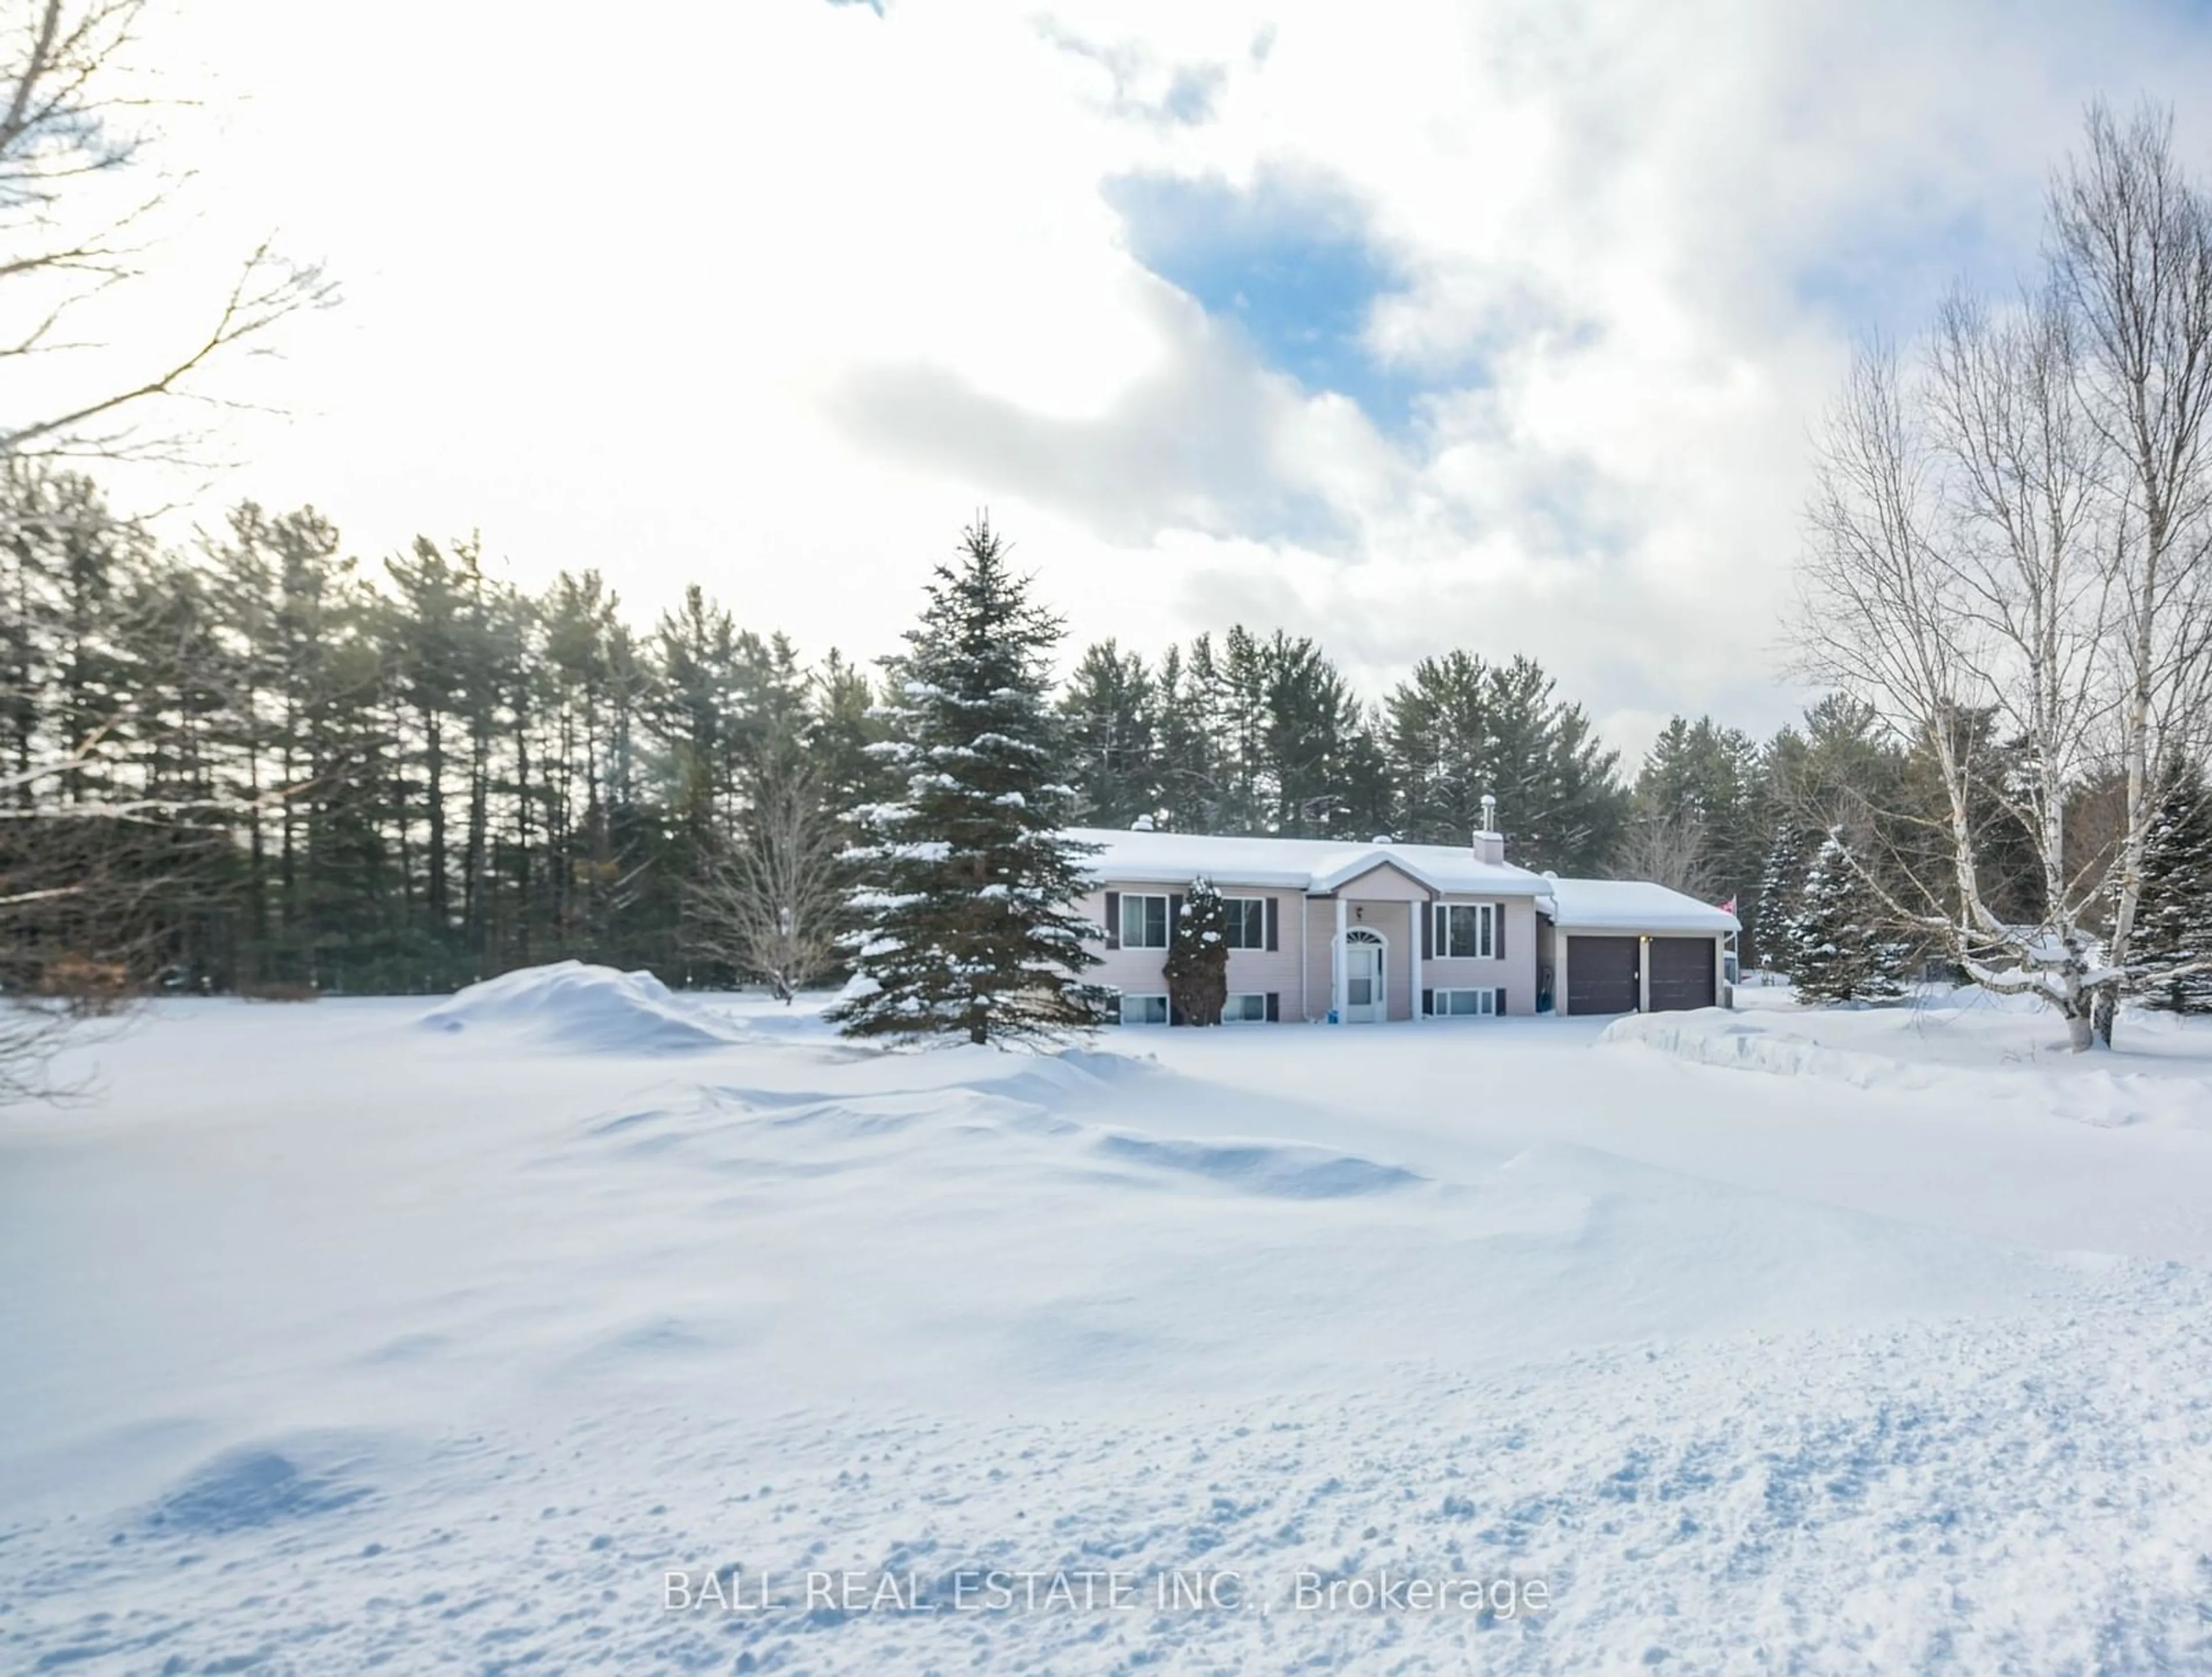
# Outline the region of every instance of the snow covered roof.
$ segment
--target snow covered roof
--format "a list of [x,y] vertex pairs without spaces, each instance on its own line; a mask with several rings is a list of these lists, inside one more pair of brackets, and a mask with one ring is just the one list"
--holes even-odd
[[1735,914],[1651,882],[1546,878],[1551,904],[1538,903],[1559,927],[1571,930],[1648,933],[1723,933],[1741,930]]
[[1077,829],[1066,835],[1102,848],[1101,854],[1085,861],[1086,872],[1099,882],[1185,883],[1202,874],[1218,884],[1279,887],[1322,893],[1333,891],[1384,864],[1394,864],[1416,881],[1442,893],[1537,896],[1550,889],[1550,881],[1524,868],[1477,860],[1471,848],[1322,840],[1230,837],[1142,830]]

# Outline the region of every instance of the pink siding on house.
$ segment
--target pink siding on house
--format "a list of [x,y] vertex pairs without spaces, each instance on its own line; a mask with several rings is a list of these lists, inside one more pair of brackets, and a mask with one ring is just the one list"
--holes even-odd
[[1324,1018],[1331,1005],[1331,947],[1334,933],[1334,902],[1330,898],[1305,899],[1306,914],[1305,1009],[1302,1017],[1311,1021]]
[[1443,957],[1429,960],[1423,985],[1430,989],[1504,987],[1507,992],[1507,1013],[1525,1014],[1534,1012],[1537,964],[1537,919],[1533,901],[1527,899],[1494,899],[1454,896],[1442,899],[1449,904],[1502,900],[1505,913],[1504,958]]
[[[1408,903],[1427,902],[1429,889],[1395,867],[1383,863],[1342,884],[1337,894],[1345,901],[1346,928],[1364,927],[1380,935],[1385,945],[1385,1016],[1391,1020],[1410,1020],[1418,1006],[1419,945],[1413,941],[1417,924],[1409,918]],[[1333,1004],[1333,947],[1335,931],[1335,896],[1308,899],[1308,1018],[1325,1019]]]
[[[1303,896],[1296,891],[1222,886],[1224,897],[1276,897],[1279,902],[1278,950],[1232,950],[1229,955],[1228,981],[1231,993],[1276,992],[1280,1018],[1287,1022],[1298,1018],[1297,908]],[[1164,951],[1113,949],[1104,947],[1105,890],[1091,891],[1082,902],[1080,912],[1101,928],[1101,940],[1092,946],[1103,962],[1088,975],[1092,981],[1132,993],[1165,993]],[[1164,888],[1146,884],[1130,888],[1143,894],[1170,895]]]
[[[1505,917],[1505,958],[1419,959],[1415,924],[1409,921],[1407,903],[1425,901],[1425,889],[1392,869],[1378,869],[1344,887],[1348,926],[1367,926],[1381,934],[1387,946],[1388,1017],[1395,1022],[1413,1018],[1424,988],[1504,987],[1509,1014],[1529,1014],[1534,1011],[1539,926],[1532,900],[1448,896],[1446,902],[1502,901]],[[1232,993],[1275,992],[1282,1022],[1324,1019],[1331,1005],[1335,898],[1306,896],[1296,890],[1224,887],[1224,896],[1274,896],[1279,902],[1277,951],[1231,951],[1228,981]],[[1103,930],[1097,948],[1103,963],[1090,974],[1094,981],[1132,993],[1164,993],[1164,951],[1109,950],[1103,944],[1106,892],[1102,888],[1085,897],[1082,912]],[[1144,884],[1133,890],[1166,895],[1164,888]],[[1300,972],[1302,914],[1304,927],[1303,990]]]
[[1338,892],[1352,902],[1427,901],[1431,895],[1428,888],[1389,864],[1382,864],[1344,883]]

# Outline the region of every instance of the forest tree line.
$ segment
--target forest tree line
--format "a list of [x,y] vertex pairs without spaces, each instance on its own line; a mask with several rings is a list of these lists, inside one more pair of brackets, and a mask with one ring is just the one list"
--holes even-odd
[[[675,984],[817,981],[836,970],[855,812],[889,795],[883,686],[896,660],[871,668],[834,652],[807,663],[782,635],[744,623],[698,585],[640,630],[599,573],[564,574],[533,594],[495,574],[473,543],[422,540],[373,566],[345,555],[338,531],[310,508],[276,514],[248,503],[189,545],[162,545],[80,474],[23,463],[0,484],[0,749],[9,806],[0,830],[0,898],[9,909],[5,981],[17,993],[103,986],[269,993],[439,992],[519,966],[569,957],[653,970]],[[1705,717],[1673,719],[1632,776],[1537,663],[1456,650],[1425,659],[1378,702],[1365,701],[1313,640],[1235,627],[1146,658],[1103,641],[1077,654],[1055,697],[1060,769],[1084,823],[1255,835],[1464,843],[1494,794],[1511,860],[1537,870],[1652,878],[1742,914],[1747,960],[1790,964],[1807,881],[1818,876],[1830,806],[1904,810],[1939,801],[1932,768],[1885,738],[1870,712],[1838,697],[1764,742]],[[2035,869],[1994,805],[1985,840],[1996,868],[2017,850],[2007,912],[2033,919]],[[2078,830],[2095,842],[2095,789],[2085,794]],[[1982,742],[2001,784],[2002,743]],[[768,926],[743,924],[765,898]]]

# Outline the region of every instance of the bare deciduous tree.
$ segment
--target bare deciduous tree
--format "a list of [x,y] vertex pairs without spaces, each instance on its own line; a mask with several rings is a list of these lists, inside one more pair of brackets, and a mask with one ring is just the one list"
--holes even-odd
[[[2119,610],[2113,623],[2118,763],[2126,782],[2124,835],[2115,871],[2110,963],[2124,967],[2142,893],[2144,840],[2166,787],[2161,775],[2169,760],[2203,748],[2205,708],[2212,696],[2212,566],[2207,566],[2208,507],[2212,495],[2212,203],[2173,157],[2171,114],[2143,110],[2124,129],[2100,102],[2089,112],[2087,156],[2075,161],[2054,188],[2051,211],[2054,279],[2081,325],[2084,343],[2077,383],[2083,410],[2103,445],[2116,533],[2113,581]],[[2109,1043],[2118,987],[2101,987],[2096,1030]]]
[[33,1098],[51,1098],[62,1092],[48,1072],[53,1057],[68,1043],[77,1021],[69,1008],[42,999],[14,999],[0,1012],[0,1108]]
[[[2089,114],[2089,157],[2068,170],[2053,196],[2053,270],[2045,289],[1996,312],[1961,294],[1947,302],[1915,363],[1878,344],[1858,355],[1821,441],[1797,638],[1807,669],[1873,707],[1896,737],[1934,767],[1937,807],[1872,811],[1890,852],[1858,866],[1900,923],[1942,939],[1955,963],[1990,988],[2041,994],[2065,1017],[2076,1048],[2109,1038],[2141,884],[2142,842],[2163,793],[2164,765],[2197,744],[2212,655],[2212,593],[2206,558],[2206,414],[2212,410],[2212,217],[2172,161],[2168,125],[2147,115],[2124,133],[2100,106]],[[2027,835],[2039,871],[2040,918],[2033,925],[1997,911],[1983,861],[1989,811]],[[2084,844],[2065,817],[2117,773],[2127,787],[2107,842]]]
[[791,749],[770,753],[756,774],[750,806],[738,823],[726,850],[710,862],[689,892],[687,941],[698,954],[726,963],[744,976],[767,983],[777,999],[788,1004],[798,990],[832,971],[839,959],[838,939],[850,884],[840,859],[844,837],[814,772]]
[[134,63],[146,0],[0,0],[0,362],[15,368],[15,410],[0,412],[0,457],[57,453],[78,457],[175,456],[186,448],[186,435],[148,428],[163,399],[212,400],[198,376],[236,350],[255,347],[280,320],[330,299],[330,287],[318,269],[286,261],[266,240],[251,251],[181,333],[118,320],[116,305],[156,297],[173,307],[179,277],[167,264],[157,225],[179,179],[155,170],[149,114],[159,100]]
[[1716,884],[1705,821],[1696,809],[1685,805],[1672,811],[1650,811],[1632,817],[1614,850],[1613,863],[1625,877],[1649,880],[1700,899],[1710,896]]
[[[191,319],[191,276],[173,266],[158,226],[182,176],[155,168],[149,115],[162,94],[137,62],[145,0],[0,0],[0,363],[10,369],[10,404],[0,409],[0,461],[12,471],[46,457],[181,459],[191,452],[194,428],[171,424],[177,403],[215,400],[201,377],[212,365],[261,347],[278,322],[331,296],[320,271],[284,260],[265,240],[250,252]],[[155,792],[107,807],[104,829],[77,800],[62,823],[45,823],[33,790],[81,773],[113,743],[101,728],[47,741],[43,761],[24,755],[0,769],[0,802],[8,805],[9,836],[0,849],[0,943],[19,951],[34,942],[40,919],[59,904],[106,938],[128,940],[149,878],[137,866],[113,869],[116,826],[178,813],[176,801]],[[40,1075],[51,1050],[84,1000],[27,997],[12,973],[6,1017],[0,1018],[0,1101],[51,1091]]]

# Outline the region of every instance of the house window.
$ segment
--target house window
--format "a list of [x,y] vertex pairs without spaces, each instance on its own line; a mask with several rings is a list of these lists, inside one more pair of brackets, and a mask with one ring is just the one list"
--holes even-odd
[[1435,956],[1441,958],[1492,958],[1496,948],[1496,905],[1485,903],[1468,905],[1435,905],[1433,945]]
[[1121,998],[1121,1023],[1125,1025],[1166,1025],[1169,1022],[1169,1000],[1165,994],[1124,994]]
[[1497,987],[1438,989],[1425,992],[1424,1012],[1437,1017],[1492,1016],[1504,1012],[1504,990]]
[[1261,898],[1230,897],[1224,900],[1227,927],[1227,946],[1231,950],[1261,950],[1265,948],[1266,901]]
[[1265,993],[1231,993],[1226,999],[1222,1017],[1224,1024],[1265,1022],[1268,1018],[1267,997]]
[[1123,893],[1120,899],[1121,942],[1124,948],[1166,949],[1169,942],[1168,896]]

